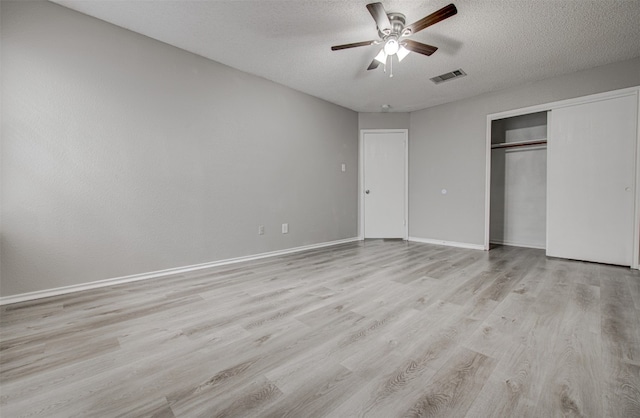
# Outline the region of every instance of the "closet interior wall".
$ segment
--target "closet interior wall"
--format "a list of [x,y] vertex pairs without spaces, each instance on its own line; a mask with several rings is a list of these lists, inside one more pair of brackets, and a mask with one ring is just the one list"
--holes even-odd
[[497,244],[545,249],[546,243],[547,152],[546,148],[547,128],[547,111],[491,121],[491,144],[490,235],[490,244]]

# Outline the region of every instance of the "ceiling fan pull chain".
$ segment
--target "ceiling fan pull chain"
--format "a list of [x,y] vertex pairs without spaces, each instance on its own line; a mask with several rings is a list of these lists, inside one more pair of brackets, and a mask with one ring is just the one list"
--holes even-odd
[[390,56],[390,73],[389,77],[392,78],[393,76],[393,56]]

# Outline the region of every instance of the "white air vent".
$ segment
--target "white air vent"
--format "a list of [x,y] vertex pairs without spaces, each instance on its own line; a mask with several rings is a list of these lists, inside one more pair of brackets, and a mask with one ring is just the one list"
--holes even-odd
[[467,75],[462,69],[458,69],[451,72],[446,73],[432,78],[430,80],[436,84],[437,84],[450,80],[457,78],[459,78]]

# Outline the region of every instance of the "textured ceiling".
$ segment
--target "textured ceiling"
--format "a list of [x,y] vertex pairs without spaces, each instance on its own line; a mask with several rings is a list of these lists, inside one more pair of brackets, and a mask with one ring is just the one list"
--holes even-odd
[[[640,0],[454,0],[458,14],[414,35],[412,39],[439,47],[438,51],[430,57],[412,53],[401,63],[393,66],[393,79],[384,73],[381,65],[377,70],[367,71],[367,67],[381,47],[371,46],[335,51],[329,49],[333,45],[377,39],[376,26],[365,5],[372,1],[278,0],[246,1],[186,0],[54,0],[59,4],[247,72],[357,111],[379,112],[382,104],[390,104],[392,111],[412,111],[532,81],[640,56]],[[417,1],[388,0],[382,2],[387,12],[402,12],[410,24],[451,2],[446,0]],[[461,67],[469,76],[434,86],[429,78]]]

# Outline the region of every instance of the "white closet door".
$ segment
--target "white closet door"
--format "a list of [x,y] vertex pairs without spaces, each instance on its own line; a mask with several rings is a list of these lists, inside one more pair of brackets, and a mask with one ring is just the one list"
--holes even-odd
[[364,238],[406,238],[405,209],[405,182],[406,132],[382,132],[380,133],[365,133],[363,142],[364,150]]
[[551,110],[548,143],[547,210],[547,255],[551,256],[629,266],[632,262],[635,159],[637,112],[637,95],[630,95]]

